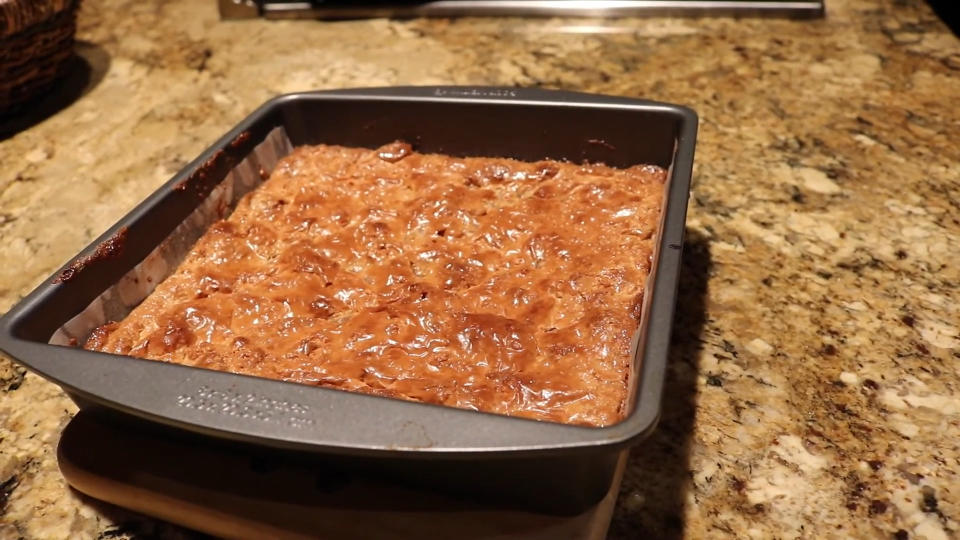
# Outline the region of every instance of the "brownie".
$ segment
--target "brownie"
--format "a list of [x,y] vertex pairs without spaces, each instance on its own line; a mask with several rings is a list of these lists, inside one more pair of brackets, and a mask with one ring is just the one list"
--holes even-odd
[[643,289],[651,264],[667,172],[647,164],[624,169],[546,160],[532,163],[500,158],[463,158],[414,152],[409,145],[398,141],[375,150],[324,145],[298,147],[282,160],[267,181],[243,198],[229,217],[210,226],[174,273],[123,320],[97,328],[86,343],[88,349],[383,396],[557,422],[596,426],[615,424],[624,415],[631,369],[631,341],[639,323]]

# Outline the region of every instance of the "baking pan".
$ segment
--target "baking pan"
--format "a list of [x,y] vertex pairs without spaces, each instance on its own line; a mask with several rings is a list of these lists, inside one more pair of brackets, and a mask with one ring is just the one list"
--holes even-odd
[[[61,386],[83,408],[109,412],[123,420],[165,426],[165,432],[198,434],[204,437],[344,459],[434,483],[466,487],[477,493],[500,493],[559,511],[574,511],[601,498],[607,487],[621,451],[650,432],[658,419],[674,310],[697,125],[695,112],[679,106],[625,98],[533,89],[453,87],[400,87],[301,93],[277,97],[260,107],[27,296],[0,320],[0,348],[24,366]],[[206,226],[228,213],[232,204],[271,171],[276,161],[296,145],[324,143],[373,148],[400,138],[413,143],[417,150],[461,156],[492,156],[531,160],[547,158],[599,162],[621,167],[652,162],[669,170],[657,245],[645,292],[630,379],[629,413],[617,424],[600,428],[566,425],[437,406],[88,351],[77,347],[97,324],[122,318],[180,261]]]
[[824,0],[542,0],[446,0],[420,1],[292,0],[218,0],[221,18],[228,19],[264,17],[275,19],[308,18],[333,19],[371,17],[407,17],[508,16],[603,17],[666,16],[774,16],[804,18],[823,17]]

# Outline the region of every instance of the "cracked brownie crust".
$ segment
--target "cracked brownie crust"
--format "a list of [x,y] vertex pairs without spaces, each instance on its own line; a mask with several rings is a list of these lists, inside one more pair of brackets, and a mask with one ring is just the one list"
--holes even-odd
[[398,142],[374,150],[321,145],[300,147],[284,159],[264,184],[243,198],[230,217],[211,226],[176,270],[123,321],[98,327],[85,345],[88,349],[391,397],[551,421],[598,426],[616,423],[624,414],[632,339],[638,323],[643,286],[649,273],[666,174],[662,168],[645,165],[625,169],[551,161],[530,163],[498,158],[461,158],[413,152],[409,145]]

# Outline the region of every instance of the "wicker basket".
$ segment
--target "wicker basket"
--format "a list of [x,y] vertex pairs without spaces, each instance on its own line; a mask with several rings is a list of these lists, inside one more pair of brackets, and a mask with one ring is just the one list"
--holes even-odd
[[73,45],[76,26],[76,12],[81,0],[0,0],[0,116],[11,114],[21,108],[27,101],[49,90],[66,65],[73,52]]

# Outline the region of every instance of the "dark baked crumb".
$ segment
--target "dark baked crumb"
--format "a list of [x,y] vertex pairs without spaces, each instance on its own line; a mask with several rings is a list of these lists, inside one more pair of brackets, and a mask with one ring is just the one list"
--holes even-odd
[[231,148],[236,150],[249,140],[251,135],[248,131],[242,131],[229,145]]
[[412,153],[412,147],[407,143],[397,141],[382,147],[378,151],[378,155],[380,159],[391,163],[394,163],[404,158]]
[[81,272],[90,265],[102,260],[106,260],[118,258],[123,252],[125,245],[128,231],[128,227],[121,227],[116,233],[98,245],[95,251],[92,255],[76,260],[66,269],[59,274],[53,281],[53,283],[61,283],[69,281],[73,279]]
[[609,150],[616,150],[615,146],[602,139],[589,139],[587,142],[592,145],[602,147]]

